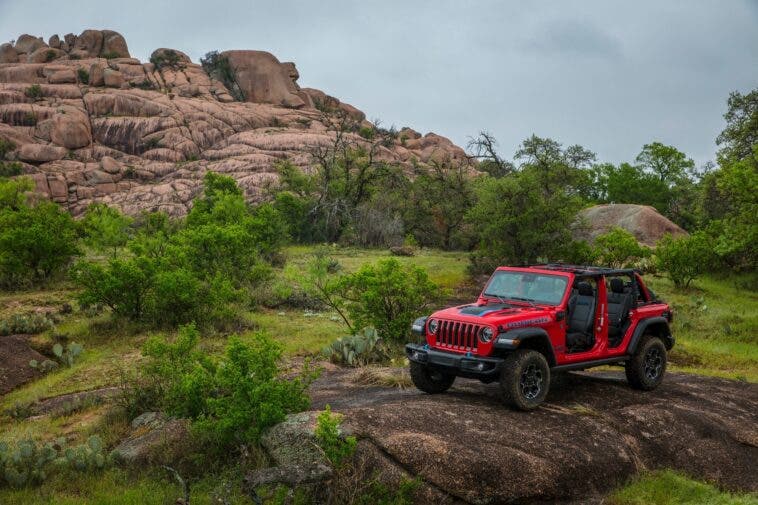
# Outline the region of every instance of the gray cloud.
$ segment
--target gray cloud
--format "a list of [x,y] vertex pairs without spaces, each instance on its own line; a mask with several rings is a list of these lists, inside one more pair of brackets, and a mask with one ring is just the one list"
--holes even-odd
[[513,154],[521,140],[533,133],[596,150],[600,159],[615,162],[633,159],[644,143],[657,140],[678,146],[700,163],[713,158],[727,95],[734,89],[745,91],[758,86],[758,8],[753,0],[687,2],[683,0],[623,2],[606,0],[522,2],[451,0],[361,2],[334,0],[318,2],[286,0],[275,1],[227,0],[223,2],[139,0],[113,2],[102,0],[0,0],[0,41],[14,39],[23,32],[47,36],[81,31],[86,28],[111,28],[124,34],[134,55],[144,60],[156,47],[173,47],[187,52],[196,62],[206,51],[237,48],[269,50],[283,61],[295,61],[301,74],[300,85],[319,88],[363,109],[370,118],[381,118],[385,124],[405,125],[445,135],[461,145],[483,128],[497,135],[505,155]]

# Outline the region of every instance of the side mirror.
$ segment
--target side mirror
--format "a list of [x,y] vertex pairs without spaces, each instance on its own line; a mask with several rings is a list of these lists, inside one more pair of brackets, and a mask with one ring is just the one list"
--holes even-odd
[[560,321],[564,320],[566,316],[566,312],[564,311],[560,311],[556,313],[556,321]]

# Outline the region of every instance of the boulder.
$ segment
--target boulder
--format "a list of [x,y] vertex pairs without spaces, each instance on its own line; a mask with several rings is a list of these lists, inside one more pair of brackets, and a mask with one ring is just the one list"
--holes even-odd
[[74,47],[73,46],[74,51],[78,51],[80,55],[86,55],[86,57],[98,57],[101,53],[103,46],[103,31],[89,29],[82,32],[76,39]]
[[39,37],[35,37],[31,35],[27,34],[22,34],[17,38],[15,45],[15,50],[19,53],[31,54],[32,53],[40,48],[47,47],[47,44]]
[[608,204],[604,205],[597,205],[583,210],[578,214],[583,226],[578,226],[574,234],[576,238],[591,241],[601,234],[606,233],[615,227],[619,227],[631,233],[641,244],[652,247],[667,233],[676,236],[687,235],[687,232],[649,206],[630,204]]
[[111,30],[102,30],[103,39],[103,43],[100,56],[104,56],[107,55],[113,57],[129,58],[130,54],[128,48],[125,38],[119,33]]
[[754,470],[758,452],[758,384],[685,374],[668,373],[662,385],[652,393],[630,389],[622,372],[569,373],[552,386],[545,405],[532,413],[518,412],[503,406],[498,385],[458,378],[447,394],[429,395],[411,389],[359,384],[354,371],[327,369],[310,388],[313,408],[322,408],[327,404],[345,415],[344,421],[361,441],[356,457],[361,458],[371,447],[382,455],[370,468],[380,476],[401,475],[406,472],[420,481],[419,494],[413,503],[538,503],[591,502],[646,469],[671,468],[730,489],[754,492],[758,489],[758,475]]
[[187,65],[192,63],[190,57],[183,52],[175,49],[165,48],[159,48],[151,53],[150,60],[152,62],[158,61],[169,62],[176,60],[177,63],[183,65]]
[[104,86],[104,68],[100,63],[95,63],[91,65],[89,72],[89,78],[88,85],[96,87]]
[[28,63],[44,63],[52,61],[65,56],[65,53],[59,49],[56,49],[45,46],[46,47],[41,47],[28,55],[27,58]]
[[48,162],[63,159],[68,152],[66,148],[42,144],[24,144],[19,150],[18,156],[20,160],[24,161],[41,163],[42,162]]
[[171,419],[158,412],[148,412],[139,416],[131,422],[131,434],[114,448],[114,454],[119,461],[131,465],[139,465],[150,462],[157,458],[160,459],[161,455],[168,449],[173,450],[172,446],[179,445],[188,439],[189,431],[189,421],[185,419]]
[[118,174],[123,170],[123,164],[120,162],[109,156],[103,156],[100,161],[103,171],[113,175]]
[[7,63],[18,63],[18,54],[16,50],[10,43],[5,43],[0,46],[0,64]]
[[301,107],[306,104],[298,95],[298,90],[291,76],[292,70],[288,67],[281,64],[276,57],[266,51],[234,50],[222,52],[221,56],[227,58],[235,74],[235,78],[247,102],[260,103],[267,103],[295,108]]
[[55,72],[48,77],[48,82],[51,84],[71,84],[77,82],[77,77],[73,69],[69,68]]
[[55,48],[60,49],[62,44],[62,42],[57,34],[55,34],[50,37],[48,41],[48,45],[52,48]]
[[110,68],[103,69],[103,82],[106,87],[119,88],[123,86],[125,81],[123,76],[121,72]]
[[51,141],[56,144],[64,147],[67,149],[76,149],[88,146],[92,141],[92,139],[88,124],[81,118],[73,114],[59,114],[54,117],[51,133]]

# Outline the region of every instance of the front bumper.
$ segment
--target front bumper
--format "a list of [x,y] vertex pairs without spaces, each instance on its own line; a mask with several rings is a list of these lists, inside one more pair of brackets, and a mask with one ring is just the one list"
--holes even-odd
[[434,349],[425,344],[423,345],[408,343],[405,348],[407,357],[410,361],[428,366],[446,373],[462,377],[473,378],[488,381],[496,380],[499,376],[501,367],[505,359],[493,357],[479,357],[471,355],[447,352]]

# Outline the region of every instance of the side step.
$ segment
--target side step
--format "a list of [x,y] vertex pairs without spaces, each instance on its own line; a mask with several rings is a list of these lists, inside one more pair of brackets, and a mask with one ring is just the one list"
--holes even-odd
[[620,356],[612,358],[608,358],[597,360],[587,361],[568,364],[551,367],[551,371],[566,371],[582,369],[605,365],[620,363],[627,361],[632,357],[627,355],[625,356]]

